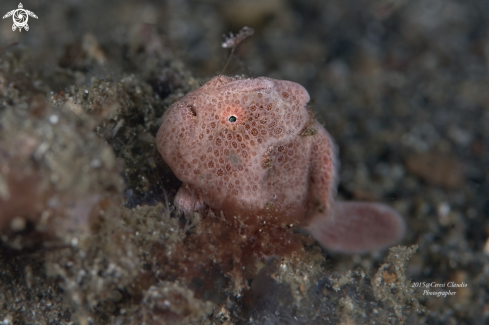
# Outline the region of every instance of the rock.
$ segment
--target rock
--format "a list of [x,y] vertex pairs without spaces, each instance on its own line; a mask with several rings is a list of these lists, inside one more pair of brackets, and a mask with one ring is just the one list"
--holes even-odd
[[409,172],[432,184],[449,188],[457,188],[463,185],[465,180],[464,166],[456,157],[439,154],[432,152],[428,152],[426,153],[416,154],[407,158],[405,164]]

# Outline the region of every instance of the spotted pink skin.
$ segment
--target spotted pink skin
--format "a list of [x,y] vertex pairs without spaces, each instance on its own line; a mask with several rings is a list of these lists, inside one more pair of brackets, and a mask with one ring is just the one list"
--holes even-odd
[[313,119],[306,105],[310,98],[305,88],[294,82],[266,78],[244,79],[216,76],[201,87],[189,93],[171,106],[164,114],[162,124],[157,135],[157,148],[174,173],[183,183],[175,198],[175,206],[185,212],[203,209],[207,206],[214,210],[223,211],[224,215],[272,216],[304,226],[326,248],[330,250],[353,253],[371,250],[393,244],[402,238],[405,229],[403,220],[394,210],[384,205],[355,202],[334,204],[337,179],[335,147],[331,138],[322,125]]

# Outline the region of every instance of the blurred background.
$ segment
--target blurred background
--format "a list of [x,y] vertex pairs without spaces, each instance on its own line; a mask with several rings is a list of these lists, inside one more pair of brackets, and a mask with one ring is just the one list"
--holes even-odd
[[[145,80],[162,100],[176,89],[163,87],[153,80],[165,78],[164,67],[179,65],[202,83],[221,72],[231,51],[220,47],[224,34],[236,33],[244,26],[253,27],[255,34],[238,46],[224,74],[251,77],[263,76],[294,81],[303,85],[311,95],[310,106],[338,144],[341,164],[339,198],[386,202],[398,210],[406,219],[409,231],[403,245],[419,244],[418,252],[411,258],[407,275],[414,281],[468,283],[449,298],[418,297],[428,311],[424,320],[429,324],[485,324],[489,316],[489,29],[489,2],[481,0],[460,1],[454,0],[333,0],[244,0],[222,1],[213,0],[121,1],[51,1],[29,0],[21,4],[40,18],[29,17],[29,31],[12,32],[12,17],[0,20],[0,57],[7,51],[22,50],[35,78],[41,79],[55,92],[89,84],[94,77],[116,81],[133,74]],[[363,256],[327,256],[331,270],[341,272],[358,267],[377,268],[386,252]],[[18,1],[1,1],[0,15],[17,8]]]

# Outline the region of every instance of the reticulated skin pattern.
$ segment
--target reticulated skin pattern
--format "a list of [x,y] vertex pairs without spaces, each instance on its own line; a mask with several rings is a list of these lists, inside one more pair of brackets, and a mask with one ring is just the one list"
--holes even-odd
[[[404,222],[391,208],[391,214],[379,210],[379,205],[356,202],[354,208],[344,202],[336,214],[334,200],[337,178],[335,145],[324,127],[313,118],[306,105],[310,98],[305,88],[294,82],[263,77],[248,79],[216,76],[199,88],[187,94],[171,106],[164,114],[162,124],[157,135],[157,148],[174,173],[184,183],[175,197],[175,205],[181,210],[189,212],[207,207],[222,212],[228,216],[241,215],[280,219],[285,224],[299,224],[307,228],[320,243],[340,251],[345,247],[345,251],[352,252],[374,249],[397,241],[404,234]],[[385,235],[375,232],[381,239],[368,238],[368,227],[364,231],[347,220],[357,223],[359,211],[371,217],[374,223],[378,221],[385,226]],[[343,233],[351,229],[367,233],[360,236],[366,240],[355,239],[355,244],[338,242],[346,239],[340,237],[333,243],[321,238],[336,228]]]

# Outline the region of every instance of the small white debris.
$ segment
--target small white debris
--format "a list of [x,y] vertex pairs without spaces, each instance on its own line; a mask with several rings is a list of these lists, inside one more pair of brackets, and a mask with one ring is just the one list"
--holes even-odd
[[75,247],[77,246],[79,242],[78,238],[74,237],[71,239],[70,245],[71,243],[71,246]]
[[439,223],[443,226],[447,226],[450,222],[449,214],[450,214],[451,209],[448,203],[444,202],[443,202],[439,204],[437,208],[438,218]]
[[58,123],[59,119],[57,115],[54,114],[50,116],[49,119],[50,123],[53,124],[53,125]]
[[93,168],[98,168],[102,166],[102,163],[100,159],[95,159],[97,158],[90,160],[90,166]]
[[114,128],[113,130],[112,137],[116,137],[115,136],[120,128],[123,126],[124,122],[124,120],[120,120]]
[[10,325],[14,323],[12,322],[13,320],[12,316],[8,315],[3,319],[4,320],[0,323],[4,325]]
[[49,148],[49,144],[46,142],[44,142],[38,147],[34,155],[34,156],[36,159],[40,159]]
[[26,226],[26,220],[23,218],[19,216],[17,216],[11,220],[10,227],[12,231],[16,232],[24,230]]

